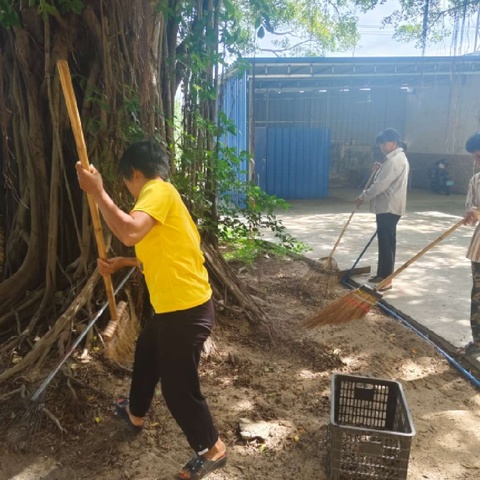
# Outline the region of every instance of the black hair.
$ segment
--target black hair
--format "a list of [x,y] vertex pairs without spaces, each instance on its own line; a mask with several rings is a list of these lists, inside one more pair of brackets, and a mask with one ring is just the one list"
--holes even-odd
[[378,134],[376,138],[376,144],[381,145],[387,142],[394,142],[406,152],[407,148],[407,144],[403,141],[398,131],[392,128],[387,128]]
[[120,159],[118,167],[118,171],[125,179],[130,180],[133,178],[133,169],[139,170],[148,179],[152,179],[158,176],[164,179],[168,179],[169,167],[169,160],[166,150],[152,140],[143,140],[134,143],[127,148]]
[[400,135],[397,130],[396,130],[392,128],[388,128],[379,133],[376,138],[376,143],[377,145],[381,145],[387,142],[394,142],[400,145],[403,143]]
[[480,133],[476,133],[473,135],[467,140],[465,148],[467,152],[472,153],[477,152],[475,151],[480,151]]

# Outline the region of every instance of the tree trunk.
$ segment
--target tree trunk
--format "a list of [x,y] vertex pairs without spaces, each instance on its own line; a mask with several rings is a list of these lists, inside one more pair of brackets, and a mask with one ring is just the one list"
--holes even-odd
[[[78,185],[75,170],[77,153],[59,84],[56,61],[66,59],[70,68],[90,160],[102,173],[105,185],[118,204],[128,209],[131,205],[116,174],[117,160],[127,144],[144,137],[154,137],[166,146],[171,156],[171,166],[175,166],[175,98],[178,86],[183,85],[185,95],[180,175],[182,180],[177,186],[195,218],[210,226],[209,243],[215,246],[217,230],[215,133],[216,109],[215,93],[217,69],[219,1],[215,0],[179,1],[84,0],[81,12],[51,10],[57,3],[30,7],[28,2],[11,2],[19,21],[9,24],[0,19],[0,168],[3,178],[0,186],[0,276],[0,322],[8,333],[16,327],[17,337],[6,338],[7,349],[29,337],[42,337],[20,364],[0,375],[1,381],[34,364],[50,349],[52,338],[64,329],[70,318],[86,300],[84,294],[72,303],[71,292],[89,276],[97,254],[92,245],[92,230],[87,203]],[[261,317],[231,273],[222,262],[215,262],[215,250],[209,250],[208,256],[219,282],[226,282],[251,321]],[[65,2],[61,8],[70,9],[74,2]],[[199,192],[208,192],[199,202]],[[115,254],[124,254],[117,244]],[[54,325],[50,318],[59,318]]]

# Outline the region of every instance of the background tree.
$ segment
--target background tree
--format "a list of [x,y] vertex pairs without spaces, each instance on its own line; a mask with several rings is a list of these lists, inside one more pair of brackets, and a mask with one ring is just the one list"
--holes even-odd
[[0,284],[0,329],[4,343],[0,351],[6,360],[15,352],[21,356],[32,347],[31,339],[45,334],[86,282],[96,255],[88,209],[75,179],[74,166],[77,157],[56,70],[56,60],[63,58],[69,60],[91,161],[103,172],[109,189],[123,206],[128,201],[115,176],[116,160],[128,142],[143,137],[157,137],[173,151],[173,116],[177,77],[175,71],[180,2],[122,1],[88,1],[72,0],[16,2],[3,0],[0,4],[0,119],[1,131],[0,144],[2,171],[0,218],[4,235],[2,260],[3,280]]
[[[468,30],[474,29],[474,49],[476,50],[480,47],[479,40],[480,0],[400,0],[391,15],[383,19],[383,24],[393,26],[396,32],[394,38],[407,42],[413,42],[424,51],[428,44],[441,42],[450,36],[451,39],[452,53],[455,55],[465,53],[464,47],[468,39]],[[372,9],[385,2],[376,0],[357,0],[357,4],[364,12]]]

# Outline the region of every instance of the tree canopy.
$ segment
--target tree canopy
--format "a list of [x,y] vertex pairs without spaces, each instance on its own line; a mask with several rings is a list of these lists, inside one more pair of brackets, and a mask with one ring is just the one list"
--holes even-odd
[[[480,0],[362,0],[326,2],[322,0],[258,0],[249,2],[250,7],[248,15],[244,17],[255,27],[257,36],[261,39],[268,33],[274,48],[264,48],[260,50],[286,56],[324,55],[329,52],[338,52],[350,50],[360,41],[358,18],[359,14],[371,11],[380,5],[391,6],[391,13],[383,18],[379,17],[378,22],[386,27],[394,27],[394,38],[401,41],[413,43],[424,50],[428,44],[435,43],[451,37],[453,53],[463,53],[462,48],[472,30],[476,31],[475,36],[478,37]],[[475,41],[475,47],[480,48],[479,42]]]

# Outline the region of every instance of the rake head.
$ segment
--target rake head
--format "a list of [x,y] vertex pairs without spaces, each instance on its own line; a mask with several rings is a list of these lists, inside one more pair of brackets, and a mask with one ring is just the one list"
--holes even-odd
[[317,260],[318,268],[325,273],[334,273],[338,272],[339,268],[337,263],[335,259],[334,258],[329,256],[330,257],[323,257]]
[[23,390],[19,396],[11,397],[0,404],[0,413],[1,425],[0,430],[2,437],[9,449],[19,452],[29,452],[35,444],[37,435],[41,428],[45,413],[45,394],[40,395],[26,396]]
[[311,286],[312,283],[318,283],[322,285],[324,292],[324,297],[325,297],[333,284],[337,282],[337,273],[339,269],[338,265],[334,258],[330,257],[322,257],[316,261],[315,265],[311,266],[309,270],[303,278],[305,286]]

